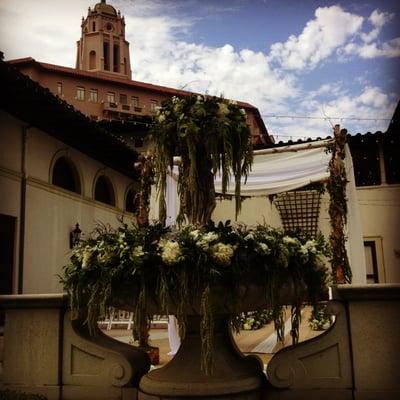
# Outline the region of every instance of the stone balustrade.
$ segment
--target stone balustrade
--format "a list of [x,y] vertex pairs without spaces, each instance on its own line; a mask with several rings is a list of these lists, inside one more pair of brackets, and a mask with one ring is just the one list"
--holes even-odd
[[[400,376],[397,364],[400,354],[400,285],[340,285],[333,288],[333,300],[328,304],[335,317],[335,322],[329,330],[314,339],[281,350],[271,360],[267,369],[268,386],[260,393],[259,399],[278,400],[320,400],[392,400],[400,398]],[[18,295],[0,296],[0,307],[6,311],[6,321],[4,331],[4,352],[2,374],[0,378],[0,391],[5,388],[46,395],[49,400],[56,399],[86,400],[93,399],[126,399],[135,400],[138,396],[137,388],[141,376],[149,370],[150,365],[147,356],[139,350],[110,338],[99,331],[97,337],[91,338],[81,321],[71,322],[66,294],[52,294],[48,295]]]

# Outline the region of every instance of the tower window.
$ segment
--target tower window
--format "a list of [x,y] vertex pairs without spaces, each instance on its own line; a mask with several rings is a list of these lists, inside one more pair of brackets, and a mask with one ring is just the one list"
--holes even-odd
[[104,70],[110,70],[109,59],[110,61],[109,52],[109,43],[105,42],[104,42],[103,46],[104,64]]
[[89,69],[96,69],[96,53],[93,49],[89,54]]
[[93,32],[96,31],[96,23],[94,20],[92,23],[92,30]]
[[78,85],[76,95],[77,100],[84,101],[85,99],[85,91],[84,87],[79,87]]
[[89,101],[92,102],[97,103],[98,101],[98,90],[96,89],[90,89],[89,94]]
[[61,96],[62,94],[62,82],[57,82],[57,95]]
[[73,165],[69,160],[64,157],[60,157],[55,163],[53,168],[52,179],[52,184],[75,193],[80,193],[80,184],[77,172]]
[[119,47],[118,45],[114,45],[113,48],[113,71],[115,72],[119,72]]
[[114,192],[111,184],[109,180],[106,176],[102,175],[97,179],[95,187],[95,200],[99,201],[103,203],[111,205],[115,205],[115,201]]

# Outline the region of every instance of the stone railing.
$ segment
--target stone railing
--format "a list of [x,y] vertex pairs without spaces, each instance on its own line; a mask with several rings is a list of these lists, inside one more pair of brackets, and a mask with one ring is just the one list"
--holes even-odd
[[149,359],[145,353],[133,347],[106,336],[99,330],[96,337],[89,337],[86,327],[80,320],[71,321],[66,294],[49,294],[47,295],[16,295],[0,296],[0,307],[6,310],[4,333],[4,349],[2,375],[0,379],[0,390],[7,389],[46,395],[47,399],[105,399],[136,399],[138,383],[142,375],[150,369]]
[[[400,353],[400,285],[340,285],[333,289],[333,299],[328,305],[335,316],[335,322],[329,330],[314,339],[281,350],[271,360],[267,369],[268,386],[260,392],[244,395],[236,399],[301,400],[392,400],[400,398],[400,385],[398,361]],[[0,296],[0,307],[6,310],[6,321],[4,335],[3,373],[0,377],[0,390],[5,388],[46,395],[48,399],[111,399],[162,399],[156,396],[150,396],[137,390],[139,380],[148,370],[150,366],[147,356],[135,348],[112,339],[99,332],[96,338],[89,337],[81,321],[71,322],[66,295],[20,295]],[[163,399],[176,399],[173,395]]]

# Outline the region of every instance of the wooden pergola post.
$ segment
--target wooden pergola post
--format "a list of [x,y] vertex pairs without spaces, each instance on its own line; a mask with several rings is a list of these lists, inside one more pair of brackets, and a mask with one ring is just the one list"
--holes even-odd
[[349,267],[345,243],[346,239],[344,231],[345,225],[347,221],[347,206],[346,187],[347,181],[344,163],[345,153],[345,147],[347,132],[345,129],[340,130],[340,125],[335,125],[334,130],[334,141],[331,148],[332,152],[332,157],[329,164],[330,174],[328,185],[328,189],[330,196],[330,202],[329,211],[331,223],[331,232],[330,239],[332,250],[332,268],[334,283],[341,284],[351,282],[351,272]]

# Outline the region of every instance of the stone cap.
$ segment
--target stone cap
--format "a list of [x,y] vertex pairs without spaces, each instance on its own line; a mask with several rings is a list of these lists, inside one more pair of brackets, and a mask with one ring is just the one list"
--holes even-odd
[[367,284],[361,285],[347,284],[332,286],[332,298],[335,300],[367,301],[370,300],[400,300],[400,284]]
[[69,305],[69,297],[67,293],[52,293],[50,294],[27,294],[5,295],[0,295],[0,309],[22,309],[51,308],[67,308]]

